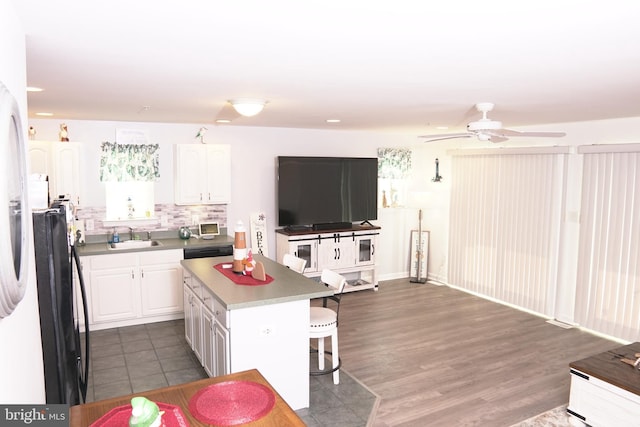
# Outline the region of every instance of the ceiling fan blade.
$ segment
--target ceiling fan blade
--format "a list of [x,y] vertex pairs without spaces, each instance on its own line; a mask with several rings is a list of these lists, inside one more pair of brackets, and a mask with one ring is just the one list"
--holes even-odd
[[418,136],[427,140],[423,142],[431,142],[450,139],[464,138],[468,138],[474,135],[470,133],[453,133],[449,134],[445,134],[425,135]]
[[556,132],[534,131],[520,131],[508,129],[501,129],[499,134],[510,136],[533,137],[563,137],[567,134],[564,132]]

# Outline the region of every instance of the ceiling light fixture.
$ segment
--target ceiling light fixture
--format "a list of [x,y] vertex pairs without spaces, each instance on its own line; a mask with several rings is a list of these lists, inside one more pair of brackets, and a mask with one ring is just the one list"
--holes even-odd
[[328,119],[327,118],[326,123],[339,123],[342,121],[339,119]]
[[53,113],[47,112],[39,112],[35,114],[38,116],[53,116]]
[[247,117],[251,117],[256,115],[260,113],[263,109],[267,101],[258,99],[238,98],[240,99],[234,99],[229,101],[236,111],[241,115]]
[[42,92],[44,89],[37,87],[35,87],[27,86],[26,89],[27,92]]

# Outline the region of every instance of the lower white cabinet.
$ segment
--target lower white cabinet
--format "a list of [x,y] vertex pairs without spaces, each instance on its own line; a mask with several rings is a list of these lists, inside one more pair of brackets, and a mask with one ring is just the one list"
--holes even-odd
[[292,254],[307,261],[304,273],[307,277],[320,277],[323,269],[331,269],[345,276],[348,282],[343,292],[349,292],[367,289],[377,290],[378,286],[376,263],[376,256],[377,242],[381,228],[376,226],[368,227],[355,226],[351,229],[327,232],[309,231],[289,231],[285,229],[276,230],[277,261],[281,264],[285,253]]
[[183,314],[182,270],[180,262],[183,256],[182,250],[172,250],[98,255],[83,257],[83,272],[88,298],[90,325],[91,329],[103,329],[180,318]]
[[184,270],[183,277],[184,289],[185,335],[188,342],[209,376],[217,376],[231,373],[230,369],[229,320],[228,311],[224,309],[222,305],[209,291],[206,287]]

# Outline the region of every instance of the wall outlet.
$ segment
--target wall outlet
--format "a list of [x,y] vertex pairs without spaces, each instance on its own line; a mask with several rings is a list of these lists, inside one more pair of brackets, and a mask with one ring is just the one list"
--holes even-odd
[[162,215],[160,219],[161,219],[161,226],[164,227],[168,227],[169,223],[169,219],[167,215]]
[[199,215],[192,215],[192,225],[197,225],[199,222]]
[[94,230],[94,220],[92,219],[87,219],[85,222],[85,231],[90,231]]

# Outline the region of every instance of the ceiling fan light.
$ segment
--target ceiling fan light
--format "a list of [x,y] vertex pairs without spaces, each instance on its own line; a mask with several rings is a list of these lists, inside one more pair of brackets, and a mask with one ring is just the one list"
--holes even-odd
[[264,108],[266,101],[257,99],[237,99],[229,101],[236,111],[241,115],[247,117],[251,117],[256,115],[260,113]]

